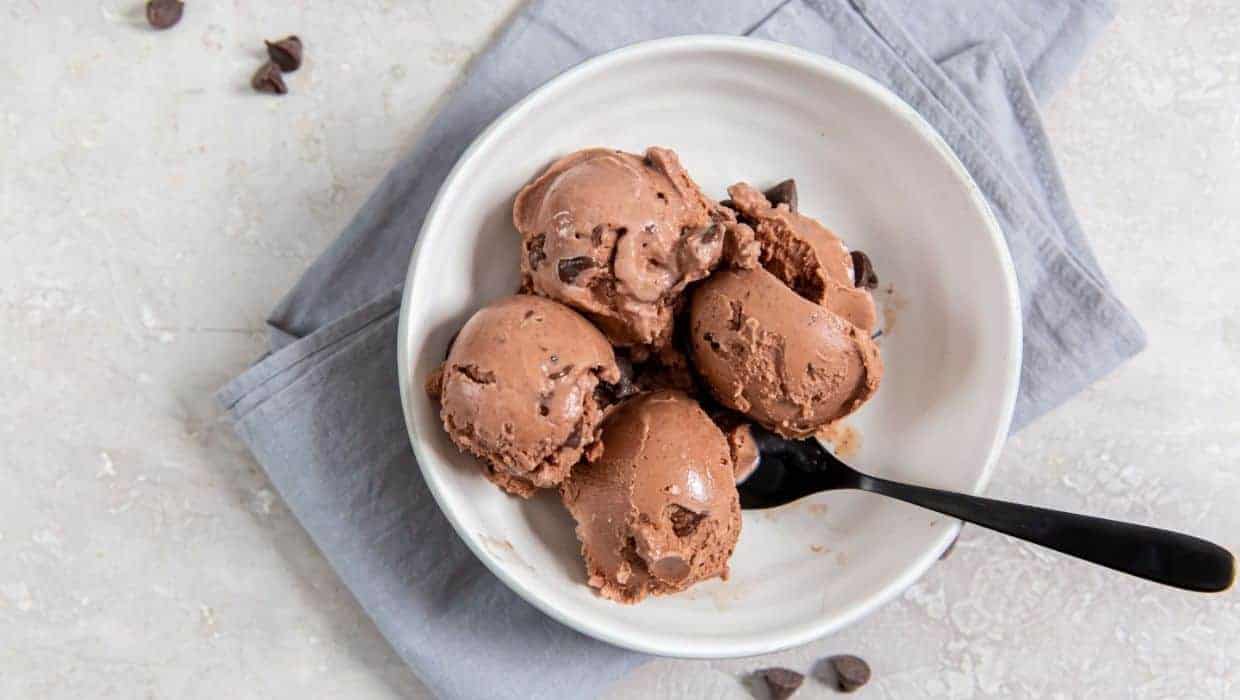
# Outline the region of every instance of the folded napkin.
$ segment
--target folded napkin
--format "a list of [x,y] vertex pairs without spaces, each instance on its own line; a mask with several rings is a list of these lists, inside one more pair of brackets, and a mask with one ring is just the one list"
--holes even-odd
[[536,0],[524,8],[472,66],[468,76],[417,147],[392,170],[337,241],[318,259],[270,317],[272,352],[218,394],[235,426],[291,509],[390,643],[434,692],[445,698],[593,697],[611,681],[646,658],[585,637],[544,616],[496,580],[458,540],[423,483],[406,435],[395,376],[396,318],[409,255],[427,207],[449,169],[476,134],[511,104],[548,79],[591,55],[641,40],[687,33],[745,34],[793,44],[850,64],[882,82],[921,113],[951,145],[987,197],[1002,227],[1017,270],[1024,316],[1024,360],[1015,423],[1019,427],[1086,387],[1144,346],[1143,332],[1111,291],[1070,208],[1036,108],[1059,85],[1111,14],[1103,0],[646,0],[591,5],[588,12],[572,0]]

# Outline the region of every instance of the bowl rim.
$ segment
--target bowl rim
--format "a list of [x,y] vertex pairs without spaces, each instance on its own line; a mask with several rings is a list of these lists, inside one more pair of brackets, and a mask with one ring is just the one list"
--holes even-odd
[[1000,263],[1009,322],[1006,331],[1008,360],[1002,392],[1000,415],[982,469],[970,491],[980,495],[989,482],[1009,432],[1015,406],[1022,361],[1022,317],[1015,269],[999,223],[977,184],[938,131],[901,98],[863,72],[822,55],[782,43],[749,37],[704,34],[679,36],[635,43],[592,57],[560,73],[507,109],[484,129],[462,153],[442,183],[429,208],[412,251],[399,311],[397,341],[397,370],[402,409],[411,445],[424,479],[441,511],[471,551],[495,576],[527,602],[554,619],[579,632],[626,649],[665,657],[711,659],[735,658],[770,653],[806,644],[850,625],[879,608],[917,581],[939,558],[960,531],[960,521],[950,518],[934,544],[919,557],[909,561],[898,575],[843,612],[788,631],[748,640],[702,639],[695,648],[669,644],[657,636],[635,636],[577,619],[557,606],[554,600],[540,596],[507,573],[507,565],[488,550],[478,535],[465,526],[447,500],[445,483],[427,465],[431,455],[424,449],[410,408],[411,364],[409,328],[417,307],[411,303],[415,277],[429,264],[421,255],[428,232],[437,228],[447,213],[442,205],[465,183],[458,177],[466,164],[536,105],[556,92],[558,87],[607,70],[626,61],[696,51],[731,53],[784,62],[815,71],[861,91],[891,110],[930,144],[965,188],[983,223],[990,243]]

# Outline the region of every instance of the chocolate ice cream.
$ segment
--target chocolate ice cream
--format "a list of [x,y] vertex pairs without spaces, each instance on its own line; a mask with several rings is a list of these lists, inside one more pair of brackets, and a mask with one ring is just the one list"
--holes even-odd
[[740,219],[751,224],[762,247],[761,257],[762,265],[799,295],[836,313],[868,333],[874,330],[876,323],[875,303],[867,289],[857,283],[850,253],[838,236],[814,219],[800,213],[786,203],[774,205],[757,189],[744,182],[728,187],[729,205],[739,213]]
[[650,594],[665,594],[684,590],[696,582],[717,576],[727,577],[727,563],[739,536],[741,517],[729,447],[722,433],[695,401],[678,391],[656,391],[630,399],[605,421],[602,434],[603,456],[595,462],[578,465],[562,488],[563,500],[576,520],[590,584],[606,597],[623,603],[635,603]]
[[508,492],[527,498],[538,488],[559,485],[582,456],[597,452],[598,431],[603,412],[595,391],[600,382],[617,383],[621,375],[612,349],[600,332],[576,312],[556,302],[530,295],[517,295],[498,300],[475,313],[459,333],[443,366],[428,382],[428,391],[441,399],[441,415],[445,429],[458,447],[483,459],[485,476]]
[[694,291],[690,306],[690,337],[694,367],[720,403],[787,437],[802,438],[854,411],[876,391],[882,374],[881,357],[869,334],[826,306],[819,306],[798,295],[765,269],[718,272]]
[[757,250],[748,227],[739,227],[690,179],[672,150],[651,147],[644,156],[600,148],[578,151],[557,161],[516,196],[512,218],[523,239],[522,276],[527,290],[565,303],[587,314],[616,345],[661,347],[669,341],[677,299],[688,283],[704,278],[718,264],[727,247],[738,261]]

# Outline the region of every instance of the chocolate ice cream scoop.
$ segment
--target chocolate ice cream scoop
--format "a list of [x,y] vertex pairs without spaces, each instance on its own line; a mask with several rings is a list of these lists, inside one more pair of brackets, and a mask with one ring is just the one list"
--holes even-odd
[[718,208],[688,176],[672,150],[651,147],[644,156],[600,148],[579,151],[560,159],[518,193],[514,204],[513,221],[523,238],[522,275],[526,289],[562,302],[587,314],[617,346],[665,346],[672,332],[674,304],[686,285],[708,275],[722,257],[729,223],[717,219]]
[[578,465],[562,488],[563,501],[576,520],[590,584],[606,597],[623,603],[635,603],[650,594],[665,594],[684,590],[698,581],[727,574],[727,562],[737,542],[741,525],[739,504],[728,444],[720,431],[695,401],[679,391],[658,391],[631,398],[606,420],[602,432],[603,456],[595,462]]
[[799,295],[836,313],[868,333],[872,333],[876,324],[875,304],[869,292],[857,283],[849,250],[834,233],[817,221],[792,209],[786,204],[772,205],[762,192],[743,182],[729,187],[730,204],[740,215],[741,219],[751,224],[762,247],[761,260],[763,266]]
[[878,349],[868,333],[832,311],[800,297],[765,269],[718,272],[696,289],[690,302],[690,341],[694,365],[704,383],[722,404],[745,414],[758,423],[786,437],[804,437],[854,411],[877,390],[883,371]]
[[621,375],[612,349],[601,333],[576,312],[556,302],[529,295],[516,295],[499,300],[477,311],[461,329],[442,367],[427,383],[428,392],[440,398],[442,423],[457,447],[482,459],[487,477],[510,493],[529,498],[536,488],[558,486],[582,457],[597,450],[598,427],[603,414],[594,390],[601,382],[616,383]]

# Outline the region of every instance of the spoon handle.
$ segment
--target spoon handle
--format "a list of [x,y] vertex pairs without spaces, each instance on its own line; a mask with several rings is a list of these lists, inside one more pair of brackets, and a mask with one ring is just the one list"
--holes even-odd
[[1119,571],[1174,587],[1201,592],[1219,592],[1231,587],[1235,576],[1235,561],[1231,553],[1216,544],[1181,533],[1133,524],[899,483],[861,474],[857,488],[901,500]]

